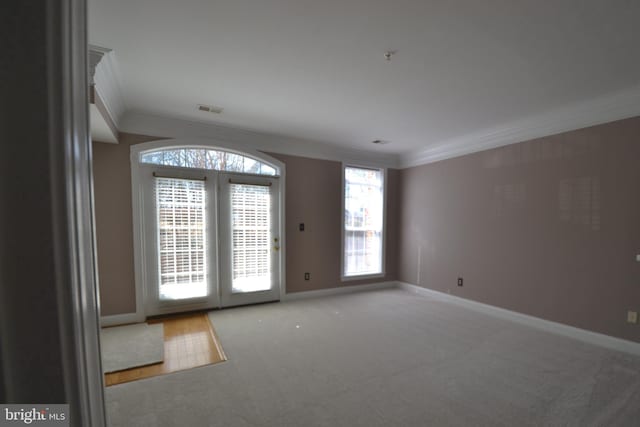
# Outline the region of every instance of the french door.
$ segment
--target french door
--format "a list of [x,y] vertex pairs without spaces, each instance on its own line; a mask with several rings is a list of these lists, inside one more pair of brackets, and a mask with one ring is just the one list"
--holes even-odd
[[220,256],[220,288],[221,306],[225,307],[278,300],[280,277],[279,267],[280,245],[278,227],[278,205],[277,200],[278,180],[274,178],[224,173],[220,173],[220,228],[221,234],[219,250]]
[[279,191],[278,178],[204,170],[169,168],[155,165],[142,174],[149,180],[144,196],[147,215],[144,228],[145,232],[144,259],[147,264],[145,282],[145,312],[147,316],[176,312],[256,303],[278,300],[280,295]]

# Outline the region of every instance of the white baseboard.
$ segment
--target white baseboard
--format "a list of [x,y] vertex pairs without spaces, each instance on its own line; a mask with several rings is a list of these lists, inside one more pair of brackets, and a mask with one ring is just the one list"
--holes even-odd
[[[369,284],[359,285],[344,286],[333,288],[299,292],[285,294],[280,301],[292,301],[311,298],[315,298],[341,294],[382,289],[396,288],[397,284],[395,281],[388,281]],[[137,313],[126,313],[116,315],[102,316],[100,320],[101,327],[115,326],[120,325],[144,322],[145,316]]]
[[126,314],[121,314],[105,316],[101,316],[100,321],[100,326],[103,327],[122,325],[126,324],[139,323],[144,322],[145,319],[144,316],[137,313],[124,313]]
[[281,299],[282,302],[321,297],[357,292],[393,288],[397,286],[397,282],[393,281],[388,281],[386,282],[382,282],[360,285],[342,286],[333,288],[299,292],[289,293],[285,294]]
[[512,321],[539,329],[585,342],[610,349],[640,356],[640,343],[630,341],[582,329],[559,323],[528,315],[444,293],[403,282],[396,282],[396,286],[401,289],[424,296],[445,301],[493,316]]

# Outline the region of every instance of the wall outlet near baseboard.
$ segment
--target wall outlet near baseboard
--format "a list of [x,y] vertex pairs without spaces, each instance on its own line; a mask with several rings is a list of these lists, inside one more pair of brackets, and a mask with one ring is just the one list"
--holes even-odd
[[305,272],[304,274],[304,278],[306,281],[310,280],[310,274],[309,272]]
[[633,324],[637,324],[638,322],[638,312],[629,310],[627,313],[627,322]]
[[463,286],[463,279],[462,277],[458,277],[457,281],[457,285],[461,287]]

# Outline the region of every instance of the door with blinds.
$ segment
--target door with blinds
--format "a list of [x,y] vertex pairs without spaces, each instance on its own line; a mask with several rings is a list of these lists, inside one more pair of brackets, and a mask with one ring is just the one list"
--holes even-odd
[[149,244],[144,252],[149,252],[145,258],[148,265],[147,272],[149,285],[145,291],[145,313],[151,315],[216,307],[219,303],[217,258],[218,254],[217,241],[217,178],[215,173],[192,171],[178,171],[156,167],[153,172],[148,174],[153,191],[148,193],[147,203],[154,207],[152,217],[146,218],[145,225],[149,239]]
[[219,209],[220,213],[220,290],[221,306],[226,307],[279,300],[280,284],[279,254],[281,244],[278,226],[278,180],[274,178],[225,173],[219,175],[220,187]]

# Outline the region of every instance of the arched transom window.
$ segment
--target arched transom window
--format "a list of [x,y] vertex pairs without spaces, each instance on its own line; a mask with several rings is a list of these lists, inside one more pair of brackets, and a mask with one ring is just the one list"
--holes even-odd
[[183,148],[173,148],[156,150],[144,152],[140,154],[140,162],[143,163],[170,166],[213,170],[245,173],[259,175],[278,176],[279,172],[276,168],[264,162],[248,156],[222,150],[194,147],[187,147]]

